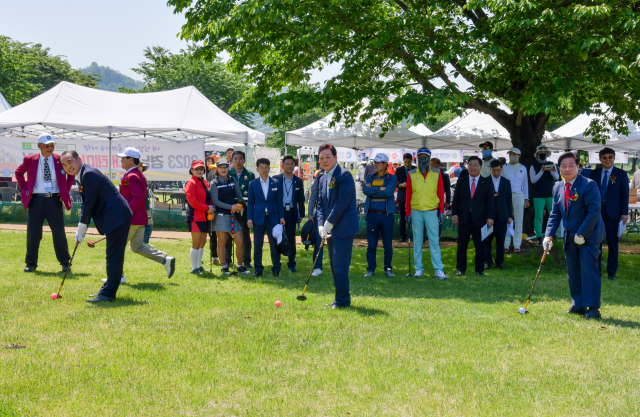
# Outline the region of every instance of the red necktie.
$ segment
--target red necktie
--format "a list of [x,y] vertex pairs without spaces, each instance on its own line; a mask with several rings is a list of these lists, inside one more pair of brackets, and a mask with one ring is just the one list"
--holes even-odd
[[568,211],[568,204],[570,193],[571,184],[569,183],[568,182],[565,186],[564,199],[565,197],[565,210]]
[[471,198],[473,198],[476,190],[475,178],[472,179],[471,194]]

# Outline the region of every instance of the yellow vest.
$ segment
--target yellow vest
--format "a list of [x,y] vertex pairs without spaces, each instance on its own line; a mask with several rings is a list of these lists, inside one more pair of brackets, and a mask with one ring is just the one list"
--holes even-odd
[[409,175],[411,179],[411,210],[427,211],[430,211],[438,208],[440,201],[438,194],[438,190],[439,170],[430,169],[425,179],[422,173],[420,173],[418,169],[410,170]]

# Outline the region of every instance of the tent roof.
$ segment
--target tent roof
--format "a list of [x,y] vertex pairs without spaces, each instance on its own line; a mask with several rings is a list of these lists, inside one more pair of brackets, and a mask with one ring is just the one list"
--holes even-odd
[[[598,150],[602,149],[606,145],[596,144],[591,141],[592,137],[583,135],[585,131],[593,120],[599,117],[594,114],[589,115],[582,114],[571,121],[551,133],[563,139],[557,142],[563,142],[563,149]],[[618,151],[625,151],[640,150],[640,126],[628,120],[627,125],[629,129],[629,136],[622,135],[613,130],[609,131],[606,146],[610,147]]]
[[9,104],[5,99],[1,93],[0,94],[0,113],[5,111],[11,109],[11,107]]
[[[286,132],[285,141],[286,145],[305,146],[318,146],[324,143],[328,143],[338,146],[352,148],[385,148],[421,147],[423,143],[421,135],[403,127],[398,127],[389,131],[380,139],[379,135],[383,132],[376,120],[384,117],[381,113],[365,122],[358,121],[348,128],[343,121],[336,123],[334,127],[329,127],[334,115],[333,113],[301,129]],[[370,127],[373,121],[374,127]]]
[[429,136],[434,134],[434,132],[427,128],[424,124],[420,123],[420,124],[411,127],[409,130],[421,136]]
[[0,114],[0,133],[10,130],[19,133],[36,136],[45,132],[61,137],[83,139],[104,139],[110,136],[114,139],[151,139],[158,138],[177,141],[218,137],[240,143],[251,142],[264,142],[265,135],[245,126],[220,109],[192,86],[169,91],[151,93],[129,94],[112,92],[84,87],[66,82],[62,82],[37,97]]

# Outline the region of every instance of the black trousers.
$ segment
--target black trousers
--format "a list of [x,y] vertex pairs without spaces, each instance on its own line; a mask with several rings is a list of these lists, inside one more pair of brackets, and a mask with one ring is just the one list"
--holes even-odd
[[[246,220],[243,221],[236,218],[235,221],[239,222],[242,228],[243,242],[244,251],[243,262],[245,266],[251,264],[251,251],[252,247],[250,235],[250,230],[247,224]],[[226,242],[225,249],[226,264],[231,266],[232,239],[229,237]],[[216,258],[217,256],[217,248],[216,250]]]
[[[605,205],[602,205],[601,210],[601,216],[605,227],[606,239],[608,246],[608,253],[606,269],[609,276],[615,276],[618,268],[618,259],[619,245],[618,230],[620,219],[612,220],[607,214]],[[602,271],[602,242],[600,245],[600,254],[598,258],[598,270]]]
[[399,222],[399,230],[400,238],[407,240],[407,234],[406,229],[407,231],[406,219],[405,221],[406,214],[405,201],[398,200],[398,204],[400,217]]
[[284,229],[289,243],[290,249],[287,266],[290,268],[296,268],[296,228],[298,220],[298,215],[296,211],[291,210],[289,211],[285,211],[285,225]]
[[481,237],[481,228],[473,225],[473,224],[470,218],[465,225],[458,225],[458,236],[457,259],[457,270],[464,272],[466,272],[467,266],[467,253],[470,236],[472,236],[475,247],[475,272],[484,272],[484,261],[485,255],[484,246]]
[[131,219],[128,219],[127,221],[110,233],[106,235],[106,263],[107,281],[100,290],[99,294],[111,298],[115,298],[123,273],[123,266],[128,239],[129,230],[131,225]]
[[42,230],[45,218],[51,229],[55,253],[58,261],[61,265],[66,266],[69,264],[70,257],[64,225],[63,205],[58,195],[50,197],[46,197],[42,194],[33,194],[28,206],[27,241],[27,252],[25,258],[25,262],[27,266],[38,266],[39,247],[43,234]]
[[489,266],[493,266],[492,251],[492,243],[495,237],[496,245],[496,255],[495,260],[497,265],[502,265],[504,261],[504,243],[508,224],[506,222],[496,221],[495,220],[493,228],[493,233],[488,236],[483,243],[485,247],[485,261]]
[[270,249],[270,254],[272,262],[271,272],[280,272],[281,268],[280,256],[277,250],[277,245],[276,240],[273,236],[272,231],[273,226],[267,223],[263,225],[258,225],[254,224],[254,248],[255,272],[261,272],[265,269],[262,263],[263,254],[264,236],[267,233]]

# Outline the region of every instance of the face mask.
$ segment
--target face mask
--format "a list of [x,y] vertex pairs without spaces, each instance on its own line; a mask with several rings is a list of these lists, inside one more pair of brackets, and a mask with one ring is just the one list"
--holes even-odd
[[518,162],[519,160],[519,156],[517,155],[509,155],[509,159],[510,163],[514,164]]
[[482,153],[483,158],[490,158],[492,155],[492,150],[490,149],[484,149],[483,148]]
[[540,153],[539,156],[538,154],[540,160],[542,161],[546,161],[547,157],[547,154]]
[[418,156],[418,162],[419,168],[422,173],[426,173],[428,171],[430,162],[430,157],[431,156],[422,154]]

